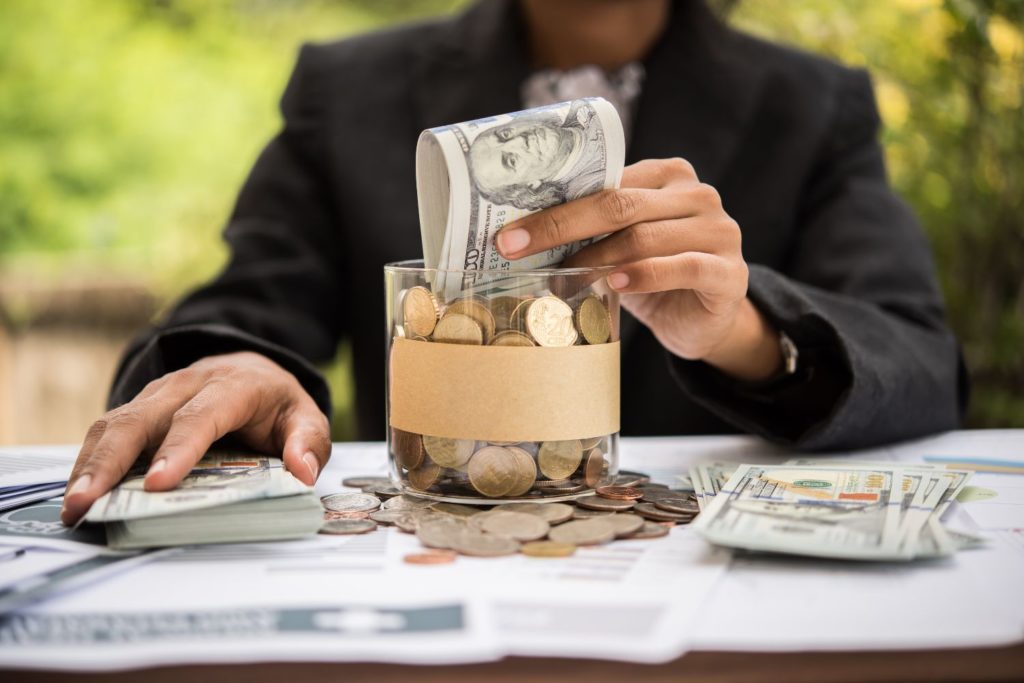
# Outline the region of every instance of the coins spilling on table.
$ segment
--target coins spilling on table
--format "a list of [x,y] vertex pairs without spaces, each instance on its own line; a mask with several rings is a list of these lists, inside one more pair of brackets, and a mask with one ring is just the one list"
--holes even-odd
[[408,564],[430,565],[451,563],[457,556],[492,557],[516,554],[539,558],[557,558],[572,556],[579,547],[602,545],[618,540],[651,539],[666,536],[674,525],[690,523],[698,513],[697,499],[692,492],[650,482],[648,476],[634,472],[620,472],[613,484],[597,487],[592,495],[565,502],[518,502],[487,506],[442,502],[405,494],[377,495],[384,488],[378,478],[360,477],[346,479],[347,484],[365,484],[362,491],[333,494],[323,497],[325,521],[321,534],[361,534],[381,526],[393,526],[404,532],[416,535],[425,550],[404,557]]

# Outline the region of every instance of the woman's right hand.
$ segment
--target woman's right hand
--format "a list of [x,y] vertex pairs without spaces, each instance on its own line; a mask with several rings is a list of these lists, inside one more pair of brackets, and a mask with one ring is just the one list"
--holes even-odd
[[90,427],[68,482],[61,518],[65,524],[73,524],[85,514],[94,501],[117,484],[142,453],[154,454],[143,484],[148,492],[174,489],[216,440],[232,432],[255,451],[283,455],[285,467],[304,483],[312,485],[330,456],[331,446],[328,420],[293,375],[260,353],[240,352],[204,358],[186,368],[172,372],[148,384],[132,401],[107,413]]

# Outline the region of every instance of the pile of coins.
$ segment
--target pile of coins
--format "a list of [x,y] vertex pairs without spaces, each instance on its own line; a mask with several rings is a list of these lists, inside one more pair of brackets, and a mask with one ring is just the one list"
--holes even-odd
[[613,326],[608,309],[600,297],[592,293],[582,295],[575,306],[552,294],[533,297],[504,295],[490,297],[466,296],[442,305],[430,290],[421,285],[405,290],[401,303],[402,323],[395,325],[394,336],[432,342],[476,345],[565,347],[577,344],[603,344],[612,340]]
[[608,472],[609,437],[556,441],[507,443],[455,439],[415,434],[391,428],[391,449],[403,481],[416,490],[450,497],[525,498],[546,498],[578,494],[603,482]]
[[519,553],[535,557],[565,557],[573,554],[578,547],[605,544],[617,539],[650,539],[667,535],[671,526],[690,523],[698,513],[696,498],[690,491],[677,490],[653,483],[642,473],[623,472],[617,476],[613,485],[598,487],[593,494],[567,503],[545,502],[510,503],[488,507],[457,504],[404,495],[385,478],[359,477],[343,480],[343,485],[363,490],[359,493],[340,493],[323,497],[325,519],[321,534],[353,534],[371,532],[380,525],[396,527],[405,533],[414,533],[428,551],[409,555],[404,559],[410,564],[440,564],[453,561],[459,555],[490,557]]
[[[453,497],[522,498],[530,499],[559,497],[580,493],[601,483],[609,471],[610,434],[566,441],[490,442],[416,434],[392,428],[390,446],[402,480],[415,490]],[[418,285],[405,291],[402,300],[402,323],[394,325],[394,336],[432,342],[481,345],[562,347],[580,344],[602,344],[613,340],[613,323],[604,301],[593,293],[581,294],[575,306],[552,294],[534,297],[501,295],[488,298],[477,296],[460,297],[443,306],[429,289]]]

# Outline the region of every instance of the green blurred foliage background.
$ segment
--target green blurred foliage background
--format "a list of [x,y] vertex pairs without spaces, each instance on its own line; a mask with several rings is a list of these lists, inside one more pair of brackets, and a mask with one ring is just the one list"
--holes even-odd
[[[219,234],[239,186],[261,148],[280,125],[277,103],[302,41],[330,39],[396,22],[457,10],[463,0],[3,0],[0,9],[0,272],[7,278],[60,279],[70,273],[116,275],[139,279],[165,304],[215,273],[226,256]],[[1024,426],[1024,116],[1020,115],[1024,86],[1024,2],[1020,0],[753,0],[746,2],[718,0],[716,7],[742,29],[871,69],[885,125],[884,138],[893,183],[917,210],[935,248],[953,324],[963,342],[974,381],[970,426]],[[342,413],[336,436],[346,437],[350,402],[344,354],[329,371]]]

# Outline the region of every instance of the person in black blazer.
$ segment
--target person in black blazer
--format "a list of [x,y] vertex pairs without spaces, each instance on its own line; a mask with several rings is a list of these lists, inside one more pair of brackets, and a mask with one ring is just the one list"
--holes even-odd
[[[750,432],[799,449],[850,449],[956,428],[965,403],[966,383],[956,340],[948,327],[928,245],[912,213],[889,187],[877,135],[880,123],[867,73],[744,35],[725,26],[700,0],[482,0],[459,15],[303,49],[282,101],[284,126],[255,163],[224,233],[232,254],[221,275],[180,302],[162,322],[132,342],[116,374],[108,413],[89,430],[70,482],[63,517],[73,522],[144,453],[154,458],[145,484],[154,491],[173,487],[215,440],[230,434],[256,449],[282,454],[290,471],[311,484],[330,455],[328,389],[317,369],[347,339],[353,350],[359,438],[382,439],[385,428],[382,264],[420,254],[413,152],[421,129],[521,109],[520,87],[538,66],[568,69],[590,62],[608,70],[639,61],[645,74],[633,115],[622,191],[604,191],[528,217],[499,232],[499,249],[513,258],[579,236],[579,225],[614,234],[572,257],[573,265],[611,261],[630,281],[623,287],[621,433],[643,435]],[[531,237],[529,246],[516,251],[512,230]]]

